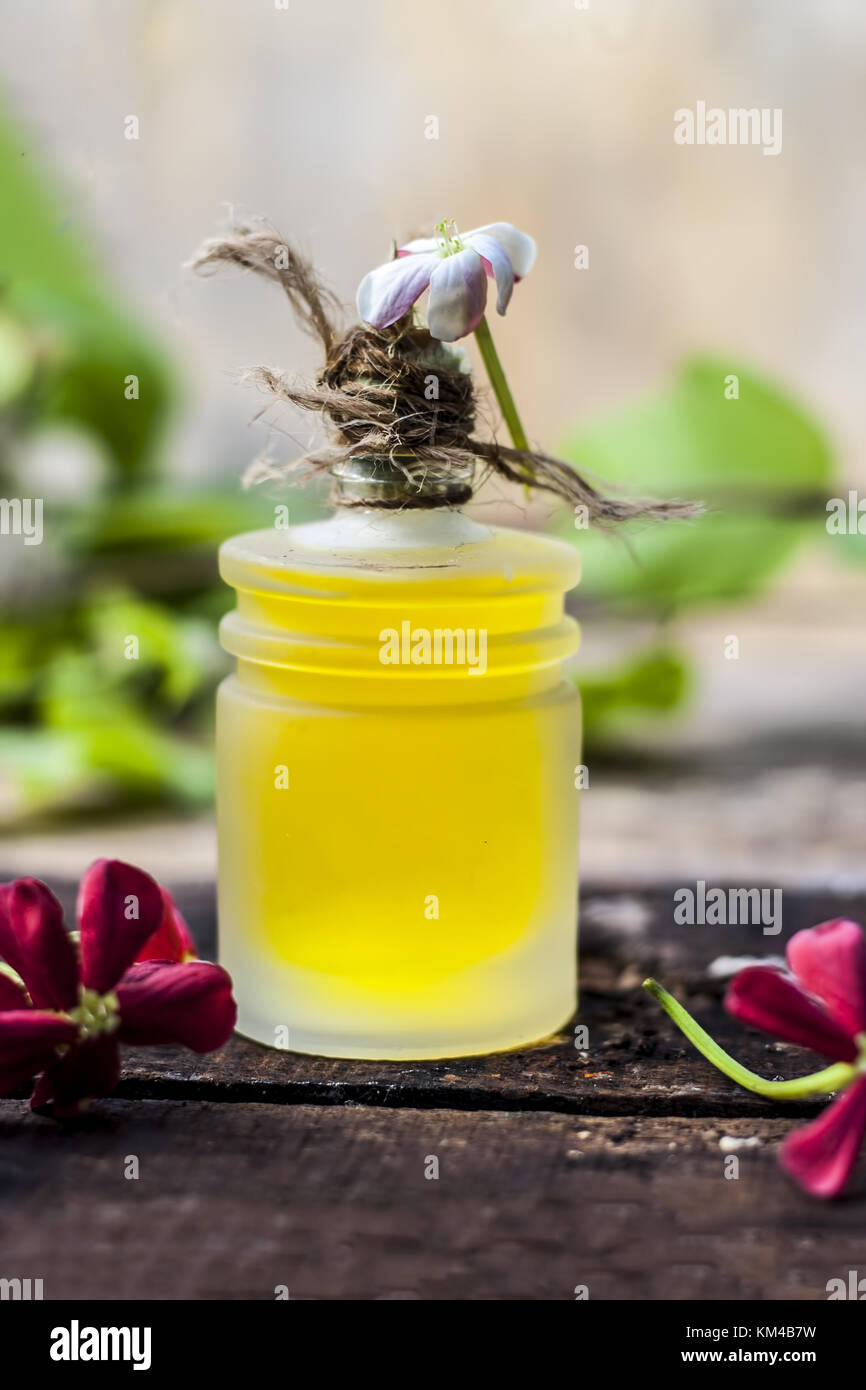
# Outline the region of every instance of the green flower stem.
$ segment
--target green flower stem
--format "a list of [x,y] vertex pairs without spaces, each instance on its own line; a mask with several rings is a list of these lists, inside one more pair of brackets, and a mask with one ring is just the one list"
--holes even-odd
[[0,974],[4,975],[10,979],[16,984],[26,991],[23,980],[19,974],[10,966],[5,962],[0,959]]
[[658,982],[651,978],[643,981],[643,986],[657,1001],[698,1051],[723,1073],[743,1087],[757,1094],[780,1100],[795,1099],[815,1094],[829,1094],[845,1087],[856,1076],[856,1067],[845,1063],[835,1064],[816,1073],[786,1081],[769,1081],[742,1066],[721,1049],[690,1015]]
[[479,351],[515,448],[525,451],[529,451],[529,443],[521,421],[485,316],[481,320],[474,332]]

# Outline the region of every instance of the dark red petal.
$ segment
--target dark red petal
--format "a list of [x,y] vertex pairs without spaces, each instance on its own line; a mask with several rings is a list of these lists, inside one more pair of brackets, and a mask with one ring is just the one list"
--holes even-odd
[[866,1077],[860,1077],[841,1093],[818,1118],[790,1134],[783,1143],[780,1155],[781,1166],[806,1190],[817,1197],[834,1197],[842,1191],[857,1159],[866,1131]]
[[143,871],[120,861],[99,860],[91,866],[81,881],[78,901],[83,983],[100,994],[109,992],[161,924],[164,908],[161,892],[155,881]]
[[163,917],[158,929],[145,944],[136,957],[137,962],[149,960],[172,961],[182,963],[197,958],[197,950],[186,922],[169,892],[165,888],[161,888],[163,903]]
[[64,925],[62,909],[58,901],[44,884],[34,879],[25,878],[0,886],[0,957],[21,976],[36,1008],[64,1010],[75,1006],[78,994],[78,965],[74,945]]
[[822,1000],[838,1023],[853,1036],[866,1031],[866,940],[860,925],[845,919],[834,919],[797,933],[788,942],[786,953],[790,968],[807,990]]
[[11,1010],[21,1011],[32,1007],[31,1002],[24,988],[0,969],[0,1012]]
[[734,1017],[779,1039],[806,1047],[832,1060],[851,1062],[857,1057],[857,1048],[851,1036],[827,1012],[789,977],[776,969],[757,965],[740,971],[731,982],[724,1004]]
[[153,962],[145,962],[132,966],[117,987],[121,1024],[119,1036],[124,1043],[141,1044],[179,1043],[198,1052],[209,1052],[223,1045],[231,1035],[236,1021],[236,1006],[231,992],[233,983],[227,972],[217,965],[204,962],[181,964]]
[[19,1011],[9,1010],[0,1014],[0,1094],[6,1094],[22,1083],[31,1079],[46,1067],[57,1062],[57,1046],[74,1043],[78,1031],[72,1022],[56,1014],[26,1008]]
[[45,1071],[38,1079],[31,1100],[31,1107],[35,1110],[45,1111],[58,1119],[74,1117],[80,1113],[86,1100],[109,1095],[116,1087],[120,1074],[120,1060],[116,1034],[103,1034],[75,1046]]

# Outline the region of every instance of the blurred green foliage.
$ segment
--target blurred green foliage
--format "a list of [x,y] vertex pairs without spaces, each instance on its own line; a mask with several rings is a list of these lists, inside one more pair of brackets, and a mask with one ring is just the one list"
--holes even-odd
[[[46,540],[34,565],[32,552],[18,552],[0,571],[0,820],[11,822],[29,813],[147,803],[205,804],[212,794],[210,732],[213,687],[225,665],[215,637],[217,620],[232,600],[216,579],[216,548],[226,535],[273,520],[269,501],[230,490],[188,491],[160,476],[175,395],[175,371],[151,336],[120,307],[104,273],[34,165],[26,140],[0,118],[0,199],[15,212],[0,229],[0,496],[28,496],[28,447],[58,423],[88,439],[105,464],[91,489],[46,498]],[[660,497],[703,498],[709,514],[694,523],[651,526],[623,541],[563,526],[585,555],[585,578],[577,597],[584,619],[636,621],[641,639],[612,667],[579,671],[590,744],[597,748],[639,717],[675,711],[689,690],[689,663],[672,630],[676,615],[700,605],[749,599],[761,590],[808,537],[821,531],[832,470],[828,447],[804,410],[764,379],[726,361],[689,361],[667,390],[571,435],[561,452],[601,480]],[[128,399],[124,385],[131,374],[139,379],[138,399]],[[725,395],[732,372],[740,379],[737,400]],[[138,657],[128,660],[128,637],[138,642]]]
[[[162,481],[161,466],[175,395],[175,371],[151,336],[119,307],[105,276],[48,190],[23,136],[0,118],[0,200],[13,212],[0,229],[0,496],[33,496],[28,470],[32,446],[60,426],[86,441],[101,465],[99,478],[79,494],[60,486],[44,495],[44,545],[14,550],[15,538],[3,537],[0,576],[0,820],[10,823],[29,813],[169,800],[186,805],[206,804],[212,793],[212,763],[208,736],[214,683],[225,667],[215,634],[217,619],[231,601],[216,579],[216,549],[221,540],[240,529],[265,524],[270,504],[241,494],[236,484],[223,491],[189,491]],[[128,637],[135,635],[138,655],[129,660]],[[130,375],[138,379],[137,397],[126,390]]]
[[641,637],[638,650],[613,671],[581,672],[578,680],[584,695],[588,736],[597,745],[620,731],[624,713],[659,713],[676,709],[689,689],[687,656],[676,647],[671,626],[678,615],[700,606],[749,600],[764,588],[805,541],[825,538],[826,501],[835,484],[831,452],[817,425],[800,405],[758,374],[727,360],[702,357],[688,361],[665,390],[569,436],[561,452],[585,473],[649,496],[702,500],[707,513],[694,522],[653,524],[623,540],[577,529],[567,521],[562,533],[579,545],[584,557],[584,577],[579,593],[579,608],[588,616],[636,620],[655,634]]
[[[116,470],[114,482],[118,487],[142,476],[155,461],[172,401],[172,375],[158,347],[120,308],[105,286],[105,277],[86,250],[70,221],[64,218],[33,163],[26,140],[9,121],[0,119],[0,196],[7,211],[0,233],[0,404],[16,423],[61,421],[80,424],[104,441]],[[128,374],[135,374],[144,385],[132,411],[121,386]]]
[[596,746],[624,730],[636,716],[666,714],[680,706],[690,687],[690,673],[687,655],[666,644],[663,638],[651,646],[600,671],[579,671],[574,675],[581,694],[585,735],[589,743]]

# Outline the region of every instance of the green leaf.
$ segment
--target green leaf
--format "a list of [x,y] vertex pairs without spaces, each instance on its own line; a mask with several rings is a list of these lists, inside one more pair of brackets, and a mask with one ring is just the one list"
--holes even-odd
[[214,630],[196,618],[176,614],[157,604],[121,593],[102,595],[90,602],[85,610],[85,621],[94,646],[93,661],[99,664],[107,677],[119,684],[153,673],[157,682],[155,692],[169,707],[180,708],[224,666]]
[[605,670],[598,671],[575,669],[573,678],[581,693],[585,735],[588,743],[600,742],[616,733],[637,715],[664,715],[678,708],[688,693],[690,686],[687,663],[682,655],[668,646],[659,646],[643,651]]
[[168,796],[194,805],[208,799],[213,789],[212,765],[209,751],[174,733],[155,727],[130,689],[106,681],[104,674],[88,654],[70,653],[52,663],[43,697],[42,712],[48,729],[75,737],[84,752],[84,766],[140,797]]
[[7,313],[0,312],[0,412],[23,394],[31,382],[36,366],[36,353],[31,337],[20,322]]
[[61,732],[45,729],[5,727],[0,732],[0,823],[15,825],[21,816],[86,802],[93,793],[96,779],[83,742],[74,732]]
[[[0,284],[5,312],[25,328],[42,354],[40,392],[33,405],[38,421],[73,421],[82,425],[105,441],[121,476],[143,475],[154,463],[174,392],[164,358],[147,333],[126,314],[107,288],[108,278],[86,239],[72,224],[59,199],[52,196],[28,137],[0,114],[0,204],[9,211],[0,224]],[[125,383],[130,375],[139,378],[139,399],[126,399]]]
[[[563,454],[589,474],[634,494],[704,500],[709,512],[692,523],[671,522],[649,525],[624,540],[567,528],[562,531],[584,551],[583,597],[659,614],[690,604],[743,599],[754,595],[786,561],[805,536],[823,529],[826,499],[833,480],[832,458],[820,430],[804,409],[759,375],[720,359],[702,358],[687,362],[669,388],[657,396],[569,436]],[[737,400],[725,398],[726,382],[735,373],[739,381]]]
[[273,524],[275,503],[260,491],[246,492],[237,484],[221,490],[184,491],[177,487],[170,489],[142,489],[99,502],[75,519],[69,533],[70,541],[78,551],[89,554],[114,553],[127,558],[131,553],[208,548],[214,556],[219,542],[245,529],[260,529]]

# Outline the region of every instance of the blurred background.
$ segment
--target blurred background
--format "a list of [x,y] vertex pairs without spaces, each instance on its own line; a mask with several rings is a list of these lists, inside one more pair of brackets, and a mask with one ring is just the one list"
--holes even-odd
[[[223,228],[232,210],[264,214],[313,256],[349,307],[362,274],[446,215],[465,228],[505,219],[536,236],[539,262],[493,330],[531,438],[632,491],[705,498],[709,514],[692,526],[637,530],[624,541],[577,532],[569,514],[491,483],[472,504],[481,519],[549,528],[581,547],[585,578],[573,602],[585,636],[574,670],[586,698],[589,787],[583,800],[583,872],[593,884],[718,876],[755,884],[815,881],[844,891],[866,880],[865,533],[828,534],[828,500],[866,494],[863,430],[866,9],[856,0],[689,0],[439,0],[435,6],[366,0],[0,0],[0,495],[44,500],[42,543],[30,544],[6,522],[0,540],[0,865],[6,873],[77,875],[94,854],[120,853],[172,882],[213,875],[211,727],[212,690],[226,668],[214,633],[231,597],[216,578],[216,546],[227,534],[272,522],[275,500],[288,501],[295,521],[322,513],[322,494],[241,491],[240,474],[264,450],[288,460],[312,443],[310,419],[275,410],[233,380],[238,368],[261,362],[310,375],[319,363],[279,293],[240,273],[196,280],[183,266],[203,237]],[[674,111],[698,106],[781,110],[782,147],[676,144]]]

